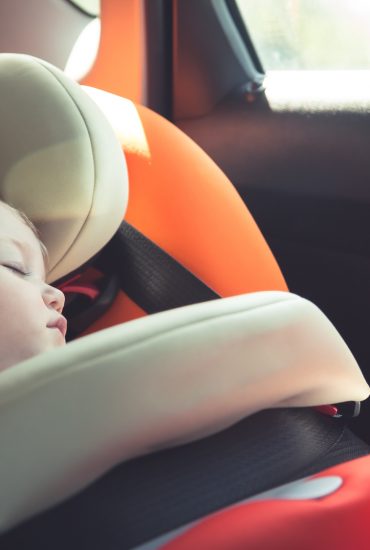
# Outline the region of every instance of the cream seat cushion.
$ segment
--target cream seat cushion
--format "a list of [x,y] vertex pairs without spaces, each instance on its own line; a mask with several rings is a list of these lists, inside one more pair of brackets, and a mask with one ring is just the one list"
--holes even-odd
[[338,333],[322,312],[310,302],[290,293],[278,292],[262,292],[199,304],[154,315],[105,330],[69,344],[62,351],[54,350],[26,361],[0,373],[0,432],[1,450],[0,473],[0,530],[4,530],[74,494],[120,462],[157,449],[189,441],[217,431],[261,409],[285,406],[309,406],[368,398],[369,389],[354,358]]
[[97,253],[110,239],[119,227],[126,209],[128,197],[128,180],[125,159],[118,140],[107,120],[98,107],[78,85],[53,66],[41,60],[26,55],[12,54],[0,54],[0,109],[1,131],[0,164],[0,198],[25,212],[40,230],[41,236],[49,251],[49,282],[55,281],[81,265]]

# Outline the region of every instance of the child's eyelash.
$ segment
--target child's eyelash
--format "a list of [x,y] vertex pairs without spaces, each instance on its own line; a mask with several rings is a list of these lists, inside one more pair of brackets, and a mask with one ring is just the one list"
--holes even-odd
[[30,275],[30,272],[28,272],[22,269],[22,268],[15,265],[7,264],[3,264],[3,266],[21,275],[26,276]]

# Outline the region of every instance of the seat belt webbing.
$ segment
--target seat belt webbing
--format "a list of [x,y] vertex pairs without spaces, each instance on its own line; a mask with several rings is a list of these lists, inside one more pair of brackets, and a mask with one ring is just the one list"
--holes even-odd
[[[221,297],[180,263],[152,241],[124,220],[118,231],[108,245],[106,251],[110,266],[118,273],[122,290],[145,311],[150,314],[196,303],[216,299]],[[103,261],[107,261],[106,255]]]

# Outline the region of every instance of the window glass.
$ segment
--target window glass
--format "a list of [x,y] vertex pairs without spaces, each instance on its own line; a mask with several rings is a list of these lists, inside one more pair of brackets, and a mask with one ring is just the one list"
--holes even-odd
[[238,7],[265,69],[273,70],[370,70],[370,0],[236,0]]

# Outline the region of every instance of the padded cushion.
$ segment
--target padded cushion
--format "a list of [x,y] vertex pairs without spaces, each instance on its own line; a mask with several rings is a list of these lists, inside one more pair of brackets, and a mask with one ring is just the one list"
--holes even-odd
[[146,103],[146,47],[144,35],[145,31],[145,3],[137,0],[126,0],[122,1],[100,0],[100,10],[101,32],[98,51],[95,61],[88,74],[83,77],[81,83],[103,89],[141,103]]
[[78,340],[65,347],[30,359],[2,372],[0,378],[0,439],[2,447],[0,466],[1,505],[0,510],[0,532],[75,493],[121,461],[159,449],[194,440],[216,432],[244,417],[267,407],[310,406],[330,402],[365,399],[369,394],[369,388],[348,348],[326,317],[311,303],[289,293],[265,292],[212,301],[152,315]]
[[[139,106],[128,100],[94,88],[84,87],[86,91],[104,112],[114,128],[125,152],[130,180],[130,195],[126,220],[186,267],[222,297],[265,290],[288,290],[276,260],[247,208],[229,180],[206,153],[192,140],[170,122],[147,108]],[[123,294],[119,296],[120,307],[113,307],[104,317],[91,327],[90,332],[143,315],[142,311]]]
[[104,112],[118,135],[124,149],[130,178],[130,199],[125,219],[159,245],[204,281],[220,295],[225,296],[263,290],[286,290],[286,285],[278,266],[265,240],[244,203],[227,177],[198,145],[170,122],[147,108],[136,105],[130,101],[99,90],[83,87]]
[[84,263],[101,249],[116,231],[124,215],[128,198],[128,183],[125,159],[116,137],[105,117],[80,87],[64,75],[60,70],[41,60],[26,55],[0,54],[0,94],[1,144],[0,157],[0,198],[23,210],[40,230],[41,236],[49,251],[49,282],[58,279]]

